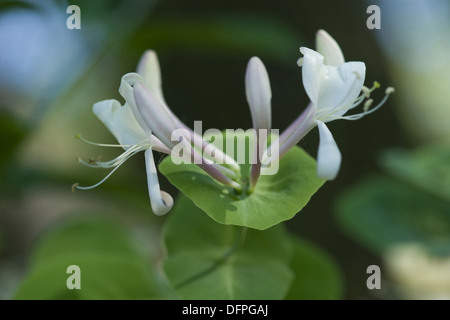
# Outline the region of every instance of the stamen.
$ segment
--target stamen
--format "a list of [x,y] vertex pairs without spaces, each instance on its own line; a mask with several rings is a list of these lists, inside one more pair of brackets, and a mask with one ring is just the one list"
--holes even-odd
[[338,119],[352,120],[356,120],[360,119],[365,116],[374,112],[380,108],[388,99],[389,98],[389,94],[386,94],[382,101],[373,108],[362,113],[348,116],[345,116],[337,118]]
[[97,183],[91,186],[85,187],[80,186],[78,185],[80,184],[76,183],[72,186],[72,190],[74,191],[74,189],[87,190],[95,188],[100,185],[104,182],[125,162],[124,160],[123,162],[117,165],[107,176]]
[[77,134],[75,137],[75,138],[80,140],[88,144],[97,146],[108,147],[114,147],[129,148],[133,146],[134,145],[129,145],[111,144],[106,144],[93,142],[86,139],[81,136],[81,134]]
[[117,157],[112,160],[104,162],[102,162],[91,159],[87,161],[82,160],[84,159],[78,158],[78,162],[81,163],[86,166],[94,168],[107,168],[116,167],[116,166],[121,164],[126,161],[137,153],[146,149],[146,147],[136,145],[127,150]]
[[[352,115],[344,116],[334,116],[333,114],[329,114],[327,118],[327,122],[340,119],[351,120],[357,120],[379,109],[387,100],[390,94],[394,93],[395,89],[392,87],[388,87],[385,91],[385,96],[379,104],[370,110],[370,108],[373,103],[373,99],[369,99],[365,101],[362,113]],[[365,99],[367,91],[369,94],[380,87],[380,84],[375,80],[373,87],[367,90],[364,86],[362,89],[363,94],[358,97],[355,101],[353,105],[347,110],[350,110],[358,107]]]
[[370,98],[370,95],[371,91],[368,87],[364,86],[363,86],[361,90],[363,93],[363,94],[366,98]]
[[98,157],[94,159],[95,158],[90,158],[88,161],[89,164],[94,164],[98,162],[101,162],[101,155],[98,156]]
[[385,94],[388,95],[395,93],[395,88],[391,87],[389,87],[385,90]]
[[297,61],[297,65],[300,67],[302,67],[304,60],[303,56],[302,58],[301,56]]
[[[379,83],[375,81],[373,86],[370,89],[364,86],[362,87],[361,91],[363,92],[354,102],[350,108],[347,109],[350,110],[351,110],[359,106],[365,99],[370,97],[370,94],[378,88],[379,88]],[[335,118],[332,120],[340,119],[342,118],[338,117],[336,118]]]
[[371,105],[372,105],[373,101],[373,99],[370,99],[366,100],[366,101],[364,105],[363,111],[366,112],[369,110]]

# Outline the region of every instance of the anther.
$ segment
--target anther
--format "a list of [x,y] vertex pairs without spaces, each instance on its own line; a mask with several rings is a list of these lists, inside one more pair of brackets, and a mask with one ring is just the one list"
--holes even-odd
[[73,193],[75,193],[75,190],[79,184],[80,183],[74,183],[71,188]]
[[89,164],[94,164],[101,161],[101,155],[100,155],[96,158],[90,158],[88,161]]
[[387,87],[389,88],[386,88],[385,93],[387,95],[389,95],[395,92],[395,88],[391,87]]
[[361,90],[366,98],[369,98],[370,96],[371,90],[365,86],[363,86]]
[[363,111],[366,112],[368,111],[372,104],[373,103],[373,99],[368,99],[364,104]]

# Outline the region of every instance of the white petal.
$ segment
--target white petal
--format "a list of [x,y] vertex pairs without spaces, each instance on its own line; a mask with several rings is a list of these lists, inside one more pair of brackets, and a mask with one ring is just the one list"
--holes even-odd
[[318,100],[317,112],[321,112],[323,110],[330,110],[335,116],[341,116],[347,112],[359,95],[363,86],[365,77],[365,64],[361,62],[347,62],[338,67],[328,66],[324,66],[325,72],[322,72],[320,84],[320,88]]
[[271,98],[272,96],[269,78],[265,67],[261,60],[257,57],[252,57],[248,62],[245,79],[246,91],[246,96],[250,107],[254,130],[265,129],[270,130],[271,126]]
[[125,145],[134,145],[142,142],[148,139],[144,131],[138,124],[128,104],[121,106],[119,102],[115,100],[106,100],[93,104],[93,113],[100,119],[112,134],[113,134],[120,144]]
[[303,59],[302,70],[302,79],[305,90],[314,107],[318,106],[317,105],[320,87],[320,77],[321,71],[324,66],[323,61],[324,57],[315,51],[305,47],[301,47],[300,52],[304,55]]
[[173,198],[169,194],[165,192],[160,190],[158,178],[156,168],[153,157],[152,151],[153,150],[149,149],[145,151],[145,157],[147,178],[149,195],[153,212],[157,215],[163,215],[170,211],[173,206]]
[[139,61],[137,69],[137,73],[143,77],[143,82],[147,87],[155,96],[158,99],[162,102],[165,103],[162,91],[161,82],[161,76],[160,67],[157,56],[155,51],[151,50],[147,50],[143,55]]
[[336,177],[339,171],[341,163],[341,154],[331,133],[325,124],[321,121],[316,121],[319,131],[320,136],[320,140],[317,159],[317,176],[324,179],[329,180],[334,180]]
[[304,86],[307,93],[314,105],[317,115],[316,119],[327,121],[326,117],[331,114],[340,116],[346,113],[361,92],[365,77],[365,64],[362,62],[347,62],[337,67],[333,66],[327,66],[323,64],[323,58],[319,53],[307,48],[300,48],[304,56],[304,60],[302,73]]
[[324,64],[331,66],[338,66],[344,63],[345,61],[343,54],[340,47],[337,43],[327,32],[323,30],[319,30],[316,35],[316,49],[324,58]]
[[133,92],[136,104],[136,111],[134,110],[136,118],[140,118],[145,124],[166,146],[171,147],[178,143],[171,140],[172,132],[177,129],[179,125],[179,121],[167,107],[166,105],[156,98],[152,92],[142,83],[139,82],[134,84]]
[[143,78],[139,74],[135,73],[130,73],[123,75],[119,89],[119,92],[125,100],[128,105],[129,105],[134,117],[139,125],[146,134],[150,137],[151,130],[141,116],[137,109],[135,99],[133,86],[139,82],[143,82]]

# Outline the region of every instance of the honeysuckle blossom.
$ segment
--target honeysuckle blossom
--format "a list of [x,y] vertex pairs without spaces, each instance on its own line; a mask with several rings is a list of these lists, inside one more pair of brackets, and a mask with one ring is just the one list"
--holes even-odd
[[[80,158],[80,162],[90,167],[109,168],[114,168],[103,180],[93,186],[85,187],[75,184],[74,187],[80,189],[93,189],[102,183],[127,160],[137,153],[143,151],[145,155],[146,169],[149,194],[152,209],[155,214],[162,215],[170,211],[173,205],[173,198],[167,193],[160,190],[157,172],[153,156],[153,150],[171,155],[171,150],[176,143],[171,140],[172,132],[177,129],[184,128],[186,133],[185,139],[186,143],[194,142],[198,148],[205,148],[206,143],[176,117],[167,106],[162,93],[159,63],[155,51],[147,50],[138,64],[137,73],[128,73],[122,77],[119,92],[125,100],[125,104],[121,105],[117,100],[105,100],[94,104],[93,111],[120,143],[116,145],[93,143],[80,137],[83,141],[100,146],[122,147],[126,151],[113,160],[105,162],[94,160],[86,162]],[[215,164],[213,160],[205,159],[196,152],[192,146],[193,158],[200,157],[199,166],[220,182],[238,190],[242,187],[225,174],[236,176],[235,172],[240,169],[239,165],[219,150],[214,150],[215,156],[228,163],[232,170]]]
[[[173,205],[173,198],[167,193],[160,190],[158,178],[153,156],[152,149],[164,153],[170,153],[170,149],[168,148],[145,127],[133,111],[136,107],[134,99],[130,94],[130,88],[139,78],[129,74],[122,78],[119,92],[126,101],[123,106],[116,100],[106,100],[93,104],[93,113],[98,117],[114,136],[120,144],[114,145],[97,144],[101,146],[118,146],[123,148],[125,152],[115,159],[107,162],[93,161],[87,162],[80,160],[83,164],[93,167],[114,168],[103,180],[93,186],[87,187],[75,186],[79,189],[90,189],[95,187],[103,182],[128,159],[139,152],[144,151],[149,195],[152,209],[155,214],[162,215],[170,211]],[[162,97],[160,83],[157,76],[148,76],[153,73],[159,75],[159,65],[155,53],[151,51],[147,51],[140,61],[138,71],[141,71],[145,78],[141,78],[151,89]]]
[[[115,137],[119,144],[115,145],[92,143],[101,146],[112,146],[124,148],[124,152],[112,161],[102,162],[97,160],[79,161],[90,167],[113,168],[105,178],[95,185],[89,187],[73,186],[80,189],[94,188],[103,182],[128,159],[137,153],[144,151],[149,194],[152,209],[155,214],[160,215],[167,213],[173,207],[173,200],[170,195],[160,189],[157,172],[153,157],[153,151],[162,152],[197,165],[213,178],[222,184],[235,189],[239,194],[244,189],[250,194],[254,192],[260,174],[274,163],[314,128],[318,127],[320,139],[317,157],[317,177],[331,180],[335,178],[341,166],[341,153],[326,123],[339,119],[356,120],[375,111],[384,104],[394,89],[389,87],[385,90],[386,95],[376,107],[370,108],[373,102],[369,95],[380,85],[376,81],[371,89],[364,86],[366,68],[363,62],[345,62],[344,56],[339,46],[333,38],[321,29],[316,36],[317,51],[304,47],[299,48],[303,56],[297,63],[302,67],[303,86],[311,102],[293,123],[278,137],[272,139],[270,148],[266,148],[268,133],[271,129],[271,89],[268,74],[260,58],[254,57],[249,60],[245,76],[246,97],[250,108],[256,141],[248,188],[244,185],[247,179],[241,179],[240,167],[237,162],[218,148],[209,143],[179,120],[167,105],[162,92],[160,70],[155,52],[148,50],[140,60],[136,73],[128,73],[122,77],[119,92],[126,102],[122,106],[117,100],[106,100],[94,104],[93,111]],[[364,110],[360,113],[348,115],[346,113],[362,104]],[[174,152],[179,146],[183,147],[181,153]],[[91,142],[79,137],[86,142]]]
[[[364,84],[366,68],[364,62],[345,62],[341,49],[334,39],[326,31],[320,30],[316,37],[316,45],[318,52],[305,47],[299,48],[303,56],[297,63],[302,67],[302,77],[304,88],[311,102],[304,111],[280,136],[280,157],[296,144],[310,131],[317,126],[319,131],[320,139],[317,161],[317,176],[331,181],[335,178],[339,170],[341,162],[341,154],[331,133],[325,123],[339,119],[356,120],[375,111],[385,103],[389,95],[395,91],[392,87],[387,88],[385,97],[375,108],[369,109],[373,101],[370,97],[371,92],[380,86],[375,82],[373,87],[369,89]],[[358,114],[344,115],[349,111],[361,105],[364,101],[363,112]]]

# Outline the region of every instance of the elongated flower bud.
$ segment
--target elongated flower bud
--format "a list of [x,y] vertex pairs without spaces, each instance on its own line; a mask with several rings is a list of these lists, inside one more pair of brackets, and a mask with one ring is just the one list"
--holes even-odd
[[[251,172],[250,185],[249,193],[253,192],[260,175],[261,167],[261,159],[268,134],[271,128],[271,96],[272,96],[269,78],[263,63],[258,57],[252,57],[249,62],[247,68],[245,79],[247,101],[250,107],[251,114],[254,130],[255,128],[257,140],[255,143],[254,159]],[[261,137],[260,130],[266,130],[266,134]]]
[[246,90],[246,94],[248,105],[249,103],[252,119],[254,130],[263,129],[271,130],[271,98],[272,96],[269,78],[263,63],[258,57],[252,57],[249,62],[247,68],[245,80]]

